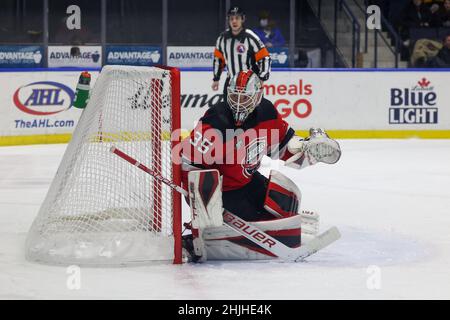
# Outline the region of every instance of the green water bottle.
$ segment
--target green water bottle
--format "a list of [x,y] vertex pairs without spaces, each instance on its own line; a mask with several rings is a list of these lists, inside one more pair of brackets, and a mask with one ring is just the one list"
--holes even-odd
[[73,103],[73,106],[77,108],[84,109],[86,106],[89,100],[90,86],[91,76],[89,72],[85,71],[81,73],[76,89],[75,96]]

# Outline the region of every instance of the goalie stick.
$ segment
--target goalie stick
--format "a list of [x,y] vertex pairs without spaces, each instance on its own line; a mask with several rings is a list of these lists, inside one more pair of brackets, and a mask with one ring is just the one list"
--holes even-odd
[[[337,228],[333,227],[324,232],[305,244],[297,248],[291,248],[264,232],[250,223],[238,217],[225,209],[224,216],[224,220],[225,224],[243,236],[280,258],[286,261],[296,262],[301,261],[329,245],[340,238],[340,234]],[[171,181],[158,174],[146,166],[112,145],[110,152],[116,155],[167,185],[183,195],[187,197],[188,193],[182,188]]]

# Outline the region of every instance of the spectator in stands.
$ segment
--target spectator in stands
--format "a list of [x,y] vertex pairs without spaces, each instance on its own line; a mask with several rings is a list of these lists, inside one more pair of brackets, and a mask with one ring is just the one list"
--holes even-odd
[[405,27],[409,28],[414,27],[428,27],[430,19],[431,12],[429,8],[423,3],[423,0],[412,0],[409,7],[407,9],[404,18],[404,23]]
[[404,58],[410,44],[410,29],[413,28],[429,27],[430,15],[430,9],[427,5],[423,3],[423,0],[412,0],[407,8],[403,18],[403,22],[400,29],[400,35],[403,41],[402,58]]
[[254,30],[254,31],[263,42],[267,48],[274,47],[280,47],[285,45],[285,40],[279,28],[277,28],[275,22],[271,17],[269,11],[262,11],[259,15],[259,27]]
[[418,39],[415,43],[414,47],[411,54],[410,65],[415,68],[426,68],[430,66],[432,59],[436,56],[443,46],[441,42],[430,39]]
[[443,27],[447,27],[450,28],[450,0],[445,0],[444,3],[444,12],[442,17]]
[[431,67],[438,68],[450,68],[450,34],[447,34],[443,41],[443,45],[442,49],[440,49],[438,53],[431,61],[429,66]]
[[[406,9],[410,3],[411,0],[397,0],[395,1],[387,0],[383,3],[386,8],[380,7],[382,8],[382,12],[387,11],[387,16],[388,20],[392,25],[397,32],[398,34],[403,24],[403,16]],[[378,1],[373,0],[371,0],[375,2],[373,4],[379,5]]]
[[450,0],[445,0],[441,5],[437,3],[435,3],[430,7],[431,13],[430,22],[430,26],[435,27],[450,27]]

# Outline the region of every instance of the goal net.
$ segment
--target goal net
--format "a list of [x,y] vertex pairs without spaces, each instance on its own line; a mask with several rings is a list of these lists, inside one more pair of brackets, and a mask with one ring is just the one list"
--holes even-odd
[[171,139],[172,132],[180,127],[180,91],[179,70],[172,68],[121,66],[105,66],[97,79],[88,104],[81,117],[45,199],[29,232],[26,244],[26,255],[29,260],[50,264],[71,264],[96,266],[107,265],[124,265],[162,261],[181,262],[181,200],[179,194],[109,151],[112,146],[116,146],[167,179],[180,185],[180,167],[173,161],[172,152],[178,139]]

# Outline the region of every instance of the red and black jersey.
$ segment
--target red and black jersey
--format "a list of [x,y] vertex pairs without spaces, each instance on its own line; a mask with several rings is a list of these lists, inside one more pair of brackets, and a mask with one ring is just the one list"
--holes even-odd
[[187,173],[191,170],[200,169],[217,169],[223,177],[223,191],[239,189],[251,181],[253,175],[259,167],[263,156],[267,155],[274,159],[284,159],[290,155],[285,150],[288,142],[294,134],[294,130],[282,118],[270,101],[263,98],[260,103],[240,127],[236,127],[232,112],[226,102],[221,102],[208,109],[188,138],[182,140],[183,180],[183,186],[187,186]]

